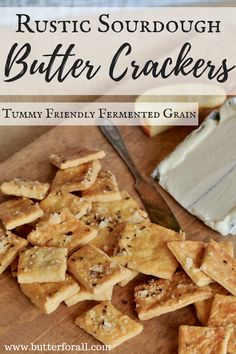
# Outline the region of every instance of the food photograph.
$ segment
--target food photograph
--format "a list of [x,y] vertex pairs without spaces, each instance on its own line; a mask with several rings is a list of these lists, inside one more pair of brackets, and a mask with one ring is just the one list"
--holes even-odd
[[1,65],[0,86],[0,353],[51,353],[178,354],[236,354],[236,51],[234,35],[236,31],[236,0],[210,0],[100,0],[0,0]]

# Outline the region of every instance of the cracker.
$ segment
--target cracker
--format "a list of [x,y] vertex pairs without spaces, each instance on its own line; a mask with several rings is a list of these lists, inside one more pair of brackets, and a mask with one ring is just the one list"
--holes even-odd
[[50,187],[50,183],[42,183],[38,181],[34,181],[16,178],[12,180],[2,183],[1,187],[1,191],[3,194],[15,196],[19,197],[23,197],[35,199],[40,200],[44,199]]
[[91,244],[105,252],[107,255],[112,256],[117,242],[117,234],[113,229],[111,226],[110,227],[106,227],[101,229],[98,227],[96,228],[97,232],[97,236],[91,241]]
[[93,150],[85,148],[77,148],[64,152],[51,154],[49,157],[50,162],[57,167],[61,169],[66,169],[80,165],[94,160],[101,159],[105,156],[105,152],[101,150]]
[[236,295],[236,260],[223,250],[219,244],[213,240],[211,240],[208,245],[206,249],[202,264],[200,268],[201,270],[230,292],[231,294]]
[[92,300],[93,301],[110,301],[112,297],[113,288],[106,289],[105,291],[96,295],[87,290],[82,284],[79,284],[80,290],[75,294],[71,297],[65,300],[65,304],[69,307],[74,305],[82,301]]
[[38,204],[34,204],[31,200],[24,198],[9,200],[4,202],[0,204],[0,218],[3,224],[7,230],[12,230],[18,226],[30,223],[39,218],[43,216],[43,210],[41,210]]
[[121,197],[116,180],[115,176],[109,171],[101,171],[98,176],[95,183],[90,187],[87,189],[82,191],[82,197],[87,200],[93,202],[109,202],[122,199],[121,198]]
[[173,275],[172,280],[161,279],[157,280],[152,279],[147,283],[136,286],[134,293],[137,313],[140,320],[147,320],[154,317],[183,308],[198,301],[201,301],[210,298],[212,295],[211,290],[209,286],[199,288],[184,272],[178,272]]
[[76,318],[75,323],[81,328],[101,342],[105,344],[110,346],[110,349],[112,349],[142,332],[144,326],[134,321],[116,309],[111,303],[107,302],[103,302],[98,305],[94,307],[90,310],[80,316]]
[[212,304],[215,294],[229,295],[228,291],[218,284],[216,283],[214,283],[209,285],[211,289],[212,293],[212,297],[206,300],[201,301],[194,304],[196,310],[196,314],[198,319],[203,325],[207,325],[211,310]]
[[228,347],[228,353],[236,353],[236,297],[232,296],[228,296],[216,294],[213,301],[209,319],[207,324],[210,326],[219,327],[223,326],[224,327],[232,327],[233,330],[229,340]]
[[232,330],[228,328],[224,328],[218,327],[220,328],[202,327],[181,325],[179,329],[179,343],[178,354],[191,354],[195,353],[200,354],[227,354],[227,347],[230,335]]
[[[185,241],[177,241],[169,242],[168,245],[169,248],[190,278],[194,281],[196,285],[201,286],[208,285],[214,281],[203,272],[200,270],[201,262],[205,252],[206,244],[200,241],[192,241],[189,240]],[[232,256],[233,250],[233,246],[232,242],[221,242],[221,247],[229,251]]]
[[108,226],[112,227],[114,224],[119,223],[127,222],[136,224],[144,221],[148,219],[148,215],[144,210],[140,209],[138,205],[134,199],[130,197],[130,195],[125,191],[120,192],[121,200],[112,201],[108,203],[106,202],[94,202],[88,215],[84,216],[83,221],[89,224],[95,225],[102,229]]
[[40,202],[40,208],[47,214],[58,212],[65,208],[69,209],[71,213],[79,219],[85,215],[87,214],[91,207],[91,203],[80,198],[68,192],[57,190],[58,191],[51,192],[44,200]]
[[25,248],[28,243],[26,240],[13,234],[12,232],[0,229],[0,274],[2,274],[5,269],[16,259],[19,252]]
[[70,276],[66,275],[65,281],[55,282],[40,283],[24,284],[20,284],[21,291],[30,299],[33,304],[34,304],[45,313],[49,314],[57,309],[61,302],[62,302],[69,298],[79,291],[79,286],[77,282]]
[[61,247],[65,247],[68,249],[68,253],[71,253],[79,247],[89,242],[96,236],[97,232],[96,230],[85,224],[70,213],[69,209],[62,209],[61,211],[56,213],[50,214],[45,218],[38,222],[34,230],[30,232],[27,238],[29,242],[34,245],[41,246]]
[[88,162],[75,167],[70,168],[65,170],[59,170],[56,174],[54,179],[52,183],[51,189],[52,191],[60,189],[67,192],[80,191],[87,189],[93,185],[96,180],[101,167],[100,163],[96,160]]
[[115,260],[123,265],[125,265],[129,268],[137,271],[141,273],[155,276],[166,279],[171,279],[172,275],[175,271],[178,265],[177,261],[167,246],[167,241],[184,240],[184,234],[178,233],[172,230],[167,229],[156,224],[145,222],[138,224],[126,224],[120,233],[118,242],[114,252]]
[[112,258],[111,258],[102,251],[98,249],[92,245],[88,244],[80,248],[79,250],[72,254],[68,260],[68,269],[86,288],[94,294],[98,294],[105,291],[107,289],[112,287],[119,282],[127,278],[130,273],[131,272],[127,269],[114,262]]
[[26,283],[59,282],[65,280],[66,265],[68,248],[41,247],[34,246],[36,247],[32,248],[20,253],[17,273],[18,283]]
[[110,256],[113,256],[114,250],[116,246],[120,233],[123,229],[125,224],[119,223],[116,224],[108,224],[108,225],[104,227],[104,225],[102,228],[99,226],[96,228],[98,233],[97,235],[91,242],[94,246],[102,250],[107,254]]
[[127,192],[123,191],[121,194],[121,200],[109,202],[102,202],[92,203],[92,207],[90,212],[81,219],[86,223],[97,229],[97,234],[96,238],[91,241],[92,244],[101,249],[109,255],[113,255],[114,248],[117,242],[117,229],[119,228],[119,224],[125,221],[132,223],[139,223],[149,219],[145,211],[139,209],[138,204],[131,198]]

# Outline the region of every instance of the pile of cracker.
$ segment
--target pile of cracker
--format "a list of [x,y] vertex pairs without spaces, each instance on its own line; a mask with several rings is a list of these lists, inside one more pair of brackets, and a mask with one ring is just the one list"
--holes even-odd
[[150,279],[134,287],[134,300],[139,320],[147,320],[192,304],[196,306],[197,316],[204,327],[190,326],[181,326],[179,333],[179,353],[183,354],[236,353],[236,262],[233,257],[233,247],[231,242],[216,243],[212,239],[208,244],[198,241],[186,241],[184,233],[177,233],[150,222],[147,215],[130,196],[126,191],[119,192],[115,176],[109,171],[102,169],[100,161],[105,155],[103,151],[97,151],[84,148],[80,148],[71,151],[53,154],[49,158],[51,163],[58,168],[55,176],[51,184],[28,180],[16,179],[2,183],[0,192],[11,197],[0,204],[0,217],[2,224],[0,231],[0,274],[11,265],[12,275],[16,276],[21,290],[39,309],[48,314],[56,310],[63,301],[68,306],[72,306],[82,301],[92,300],[101,302],[75,319],[75,324],[112,349],[127,340],[139,334],[143,329],[142,325],[116,309],[111,302],[114,285],[125,286],[140,273],[147,275]]

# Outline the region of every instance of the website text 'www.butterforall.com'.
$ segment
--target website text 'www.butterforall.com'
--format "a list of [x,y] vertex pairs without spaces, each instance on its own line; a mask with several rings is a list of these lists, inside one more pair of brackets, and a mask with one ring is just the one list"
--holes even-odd
[[107,345],[98,344],[96,345],[88,345],[88,343],[72,344],[63,343],[61,344],[38,344],[30,343],[28,344],[7,344],[3,345],[3,349],[5,349],[5,352],[20,352],[18,353],[27,352],[55,352],[53,351],[62,352],[90,352],[94,352],[109,351],[111,346]]

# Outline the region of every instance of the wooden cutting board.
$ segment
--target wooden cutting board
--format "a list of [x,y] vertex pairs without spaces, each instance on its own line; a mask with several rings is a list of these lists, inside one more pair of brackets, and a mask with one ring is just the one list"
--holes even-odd
[[[79,344],[83,343],[98,344],[96,340],[84,332],[74,324],[74,318],[93,306],[93,302],[84,302],[68,308],[63,304],[51,315],[42,314],[20,291],[16,280],[11,277],[10,271],[6,270],[0,277],[0,352],[5,353],[3,344],[60,344],[64,342],[68,344]],[[49,153],[68,149],[81,144],[93,148],[104,149],[107,155],[103,162],[103,167],[108,168],[116,174],[120,189],[125,189],[138,199],[133,187],[133,179],[126,167],[110,145],[106,141],[97,127],[58,127],[53,129],[4,162],[0,164],[0,181],[17,177],[50,181],[57,170],[47,162]],[[142,334],[128,341],[111,352],[115,354],[137,353],[148,354],[154,353],[165,354],[177,354],[178,327],[182,324],[198,324],[193,306],[189,306],[184,309],[143,322],[144,328]],[[137,166],[144,176],[148,177],[158,162],[174,149],[177,144],[191,131],[189,127],[176,127],[152,139],[146,137],[138,127],[121,127],[120,129],[129,150]],[[201,222],[187,212],[162,190],[163,197],[165,197],[176,216],[183,230],[189,239],[207,240],[211,238],[218,240],[221,236],[207,227]],[[112,303],[120,310],[137,320],[137,316],[134,310],[133,295],[133,288],[141,279],[137,278],[127,286],[123,288],[115,286]],[[232,239],[232,237],[227,237],[223,239]],[[65,353],[74,353],[72,350]]]

